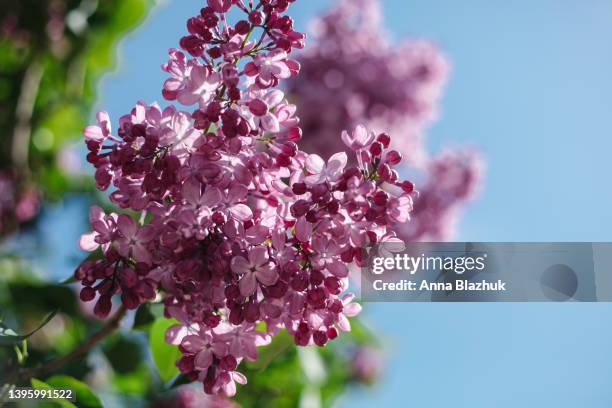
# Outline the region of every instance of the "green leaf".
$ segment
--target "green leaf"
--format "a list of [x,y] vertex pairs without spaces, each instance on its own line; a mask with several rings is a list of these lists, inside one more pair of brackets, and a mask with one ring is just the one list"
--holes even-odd
[[75,283],[79,281],[73,276],[71,276],[69,277],[64,279],[59,282],[60,285],[65,285]]
[[56,375],[47,379],[46,383],[52,387],[58,389],[70,389],[74,391],[76,398],[76,404],[81,408],[102,408],[102,404],[100,400],[93,392],[88,385],[70,376],[64,375]]
[[194,381],[191,381],[187,375],[183,373],[181,373],[173,379],[173,380],[167,387],[168,389],[172,389],[180,386],[183,385],[192,383]]
[[145,357],[143,351],[142,344],[135,339],[120,334],[119,333],[106,341],[102,349],[105,355],[115,372],[121,374],[126,374],[134,371]]
[[269,345],[258,348],[258,359],[254,362],[250,362],[250,368],[257,370],[265,370],[271,362],[293,344],[293,339],[284,329],[275,335]]
[[134,320],[133,329],[138,330],[148,330],[152,323],[157,319],[163,317],[163,307],[161,303],[154,304],[148,303],[144,303],[137,309]]
[[[42,381],[35,378],[31,378],[31,384],[35,389],[44,390],[50,390],[55,389],[52,387],[48,384]],[[77,406],[65,399],[61,399],[57,398],[59,399],[53,399],[51,400],[66,408],[77,408]]]
[[162,318],[156,320],[152,326],[149,335],[149,343],[153,359],[160,375],[161,379],[165,382],[172,378],[174,376],[179,373],[179,371],[175,364],[181,355],[177,346],[169,344],[165,342],[165,334],[168,328],[178,323],[175,319],[168,319]]
[[115,372],[112,376],[112,384],[113,388],[116,392],[125,396],[132,396],[141,397],[149,392],[153,383],[151,369],[145,362],[142,362],[135,370],[129,373],[122,374]]
[[21,342],[26,339],[46,325],[55,315],[57,313],[57,309],[47,315],[42,322],[37,328],[30,332],[24,335],[19,335],[13,330],[9,328],[4,324],[0,323],[0,346],[12,346]]

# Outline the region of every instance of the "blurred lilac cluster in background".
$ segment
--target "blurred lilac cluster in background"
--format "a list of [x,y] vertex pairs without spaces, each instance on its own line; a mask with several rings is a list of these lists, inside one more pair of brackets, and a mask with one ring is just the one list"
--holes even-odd
[[337,135],[362,123],[376,132],[388,132],[392,137],[392,147],[400,151],[407,166],[404,170],[415,174],[419,181],[416,186],[418,193],[411,222],[397,227],[398,234],[405,240],[447,240],[453,236],[457,219],[465,203],[474,197],[482,181],[484,169],[482,157],[471,148],[445,148],[442,152],[431,154],[426,149],[424,135],[428,127],[437,117],[439,101],[450,72],[450,63],[434,43],[423,40],[406,39],[395,45],[387,38],[378,0],[343,0],[311,22],[312,37],[299,59],[301,70],[299,77],[290,81],[289,94],[299,111],[304,135],[301,144],[306,151],[316,152],[326,157],[346,147]]

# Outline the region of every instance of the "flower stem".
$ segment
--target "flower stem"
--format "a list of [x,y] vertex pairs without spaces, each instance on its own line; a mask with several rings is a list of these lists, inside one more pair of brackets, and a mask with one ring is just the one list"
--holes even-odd
[[98,343],[117,329],[121,320],[125,315],[126,309],[122,304],[121,306],[114,316],[104,325],[102,329],[84,342],[68,354],[56,358],[36,367],[30,368],[25,368],[18,373],[21,380],[26,380],[43,375],[56,370],[87,353]]

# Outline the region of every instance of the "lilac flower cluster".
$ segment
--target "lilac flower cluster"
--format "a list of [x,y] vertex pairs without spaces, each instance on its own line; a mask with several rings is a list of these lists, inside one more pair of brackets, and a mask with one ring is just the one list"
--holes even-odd
[[[171,50],[169,62],[162,67],[171,77],[164,82],[163,97],[184,106],[183,110],[139,102],[130,113],[120,118],[116,134],[112,131],[107,113],[98,114],[98,125],[87,127],[84,133],[98,188],[113,190],[109,199],[120,207],[138,213],[137,221],[127,214],[105,213],[96,206],[89,212],[93,231],[82,236],[80,246],[89,251],[101,249],[102,258],[84,261],[74,275],[84,284],[79,297],[84,301],[96,301],[94,312],[102,318],[109,314],[113,295],[120,295],[123,305],[131,310],[161,294],[167,315],[181,322],[167,331],[167,341],[179,346],[182,356],[176,366],[191,379],[202,381],[206,393],[233,395],[246,378],[237,369],[243,359],[256,360],[258,346],[267,344],[280,329],[288,331],[298,345],[323,345],[351,327],[347,319],[361,311],[348,292],[348,265],[361,263],[361,245],[397,239],[388,226],[407,222],[412,208],[412,182],[400,180],[394,167],[402,161],[400,152],[390,149],[391,137],[359,127],[338,137],[345,142],[352,158],[342,151],[327,159],[300,150],[296,143],[302,136],[295,108],[278,88],[279,80],[295,76],[301,67],[288,54],[304,45],[304,35],[293,30],[293,20],[284,14],[292,0],[262,0],[257,3],[234,0],[208,0],[208,5],[186,23],[189,34],[180,40],[182,50]],[[228,15],[242,14],[245,18],[230,25]]]
[[[297,57],[301,65],[301,78],[290,80],[287,88],[292,100],[300,109],[301,126],[307,136],[300,141],[300,147],[319,152],[324,157],[346,148],[334,135],[349,126],[364,124],[374,131],[387,131],[394,135],[391,147],[403,154],[405,164],[417,170],[428,181],[419,189],[411,224],[398,227],[398,234],[405,240],[444,240],[450,238],[459,210],[472,196],[481,182],[482,161],[476,152],[469,150],[445,153],[431,159],[425,147],[423,135],[426,128],[437,116],[437,106],[451,68],[446,58],[432,43],[421,40],[406,40],[392,45],[383,31],[379,2],[375,0],[341,0],[339,4],[314,21],[312,27],[316,42]],[[449,159],[444,171],[436,171],[443,159]],[[460,181],[468,184],[451,189],[445,186]]]

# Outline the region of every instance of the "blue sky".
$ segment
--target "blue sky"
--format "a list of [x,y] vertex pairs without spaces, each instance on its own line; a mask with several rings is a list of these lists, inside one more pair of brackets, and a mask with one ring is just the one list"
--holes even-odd
[[[461,222],[459,240],[486,241],[610,241],[612,236],[611,190],[612,108],[612,2],[601,0],[515,0],[511,2],[484,0],[382,0],[389,32],[395,39],[407,36],[428,38],[437,42],[453,62],[453,73],[442,102],[442,117],[429,131],[429,145],[432,150],[447,144],[471,144],[481,149],[488,163],[487,181],[481,197],[469,207]],[[401,406],[430,407],[611,407],[612,399],[611,304],[408,304],[365,304],[365,314],[388,343],[388,369],[379,385],[372,390],[352,392],[338,404],[343,407]],[[99,104],[115,118],[129,110],[137,98],[157,101],[165,74],[156,68],[166,60],[166,50],[176,45],[187,17],[195,14],[203,2],[194,0],[166,0],[152,15],[147,22],[120,45],[120,67],[102,81]],[[332,2],[320,0],[297,0],[293,14],[300,28],[305,28],[306,20]]]

